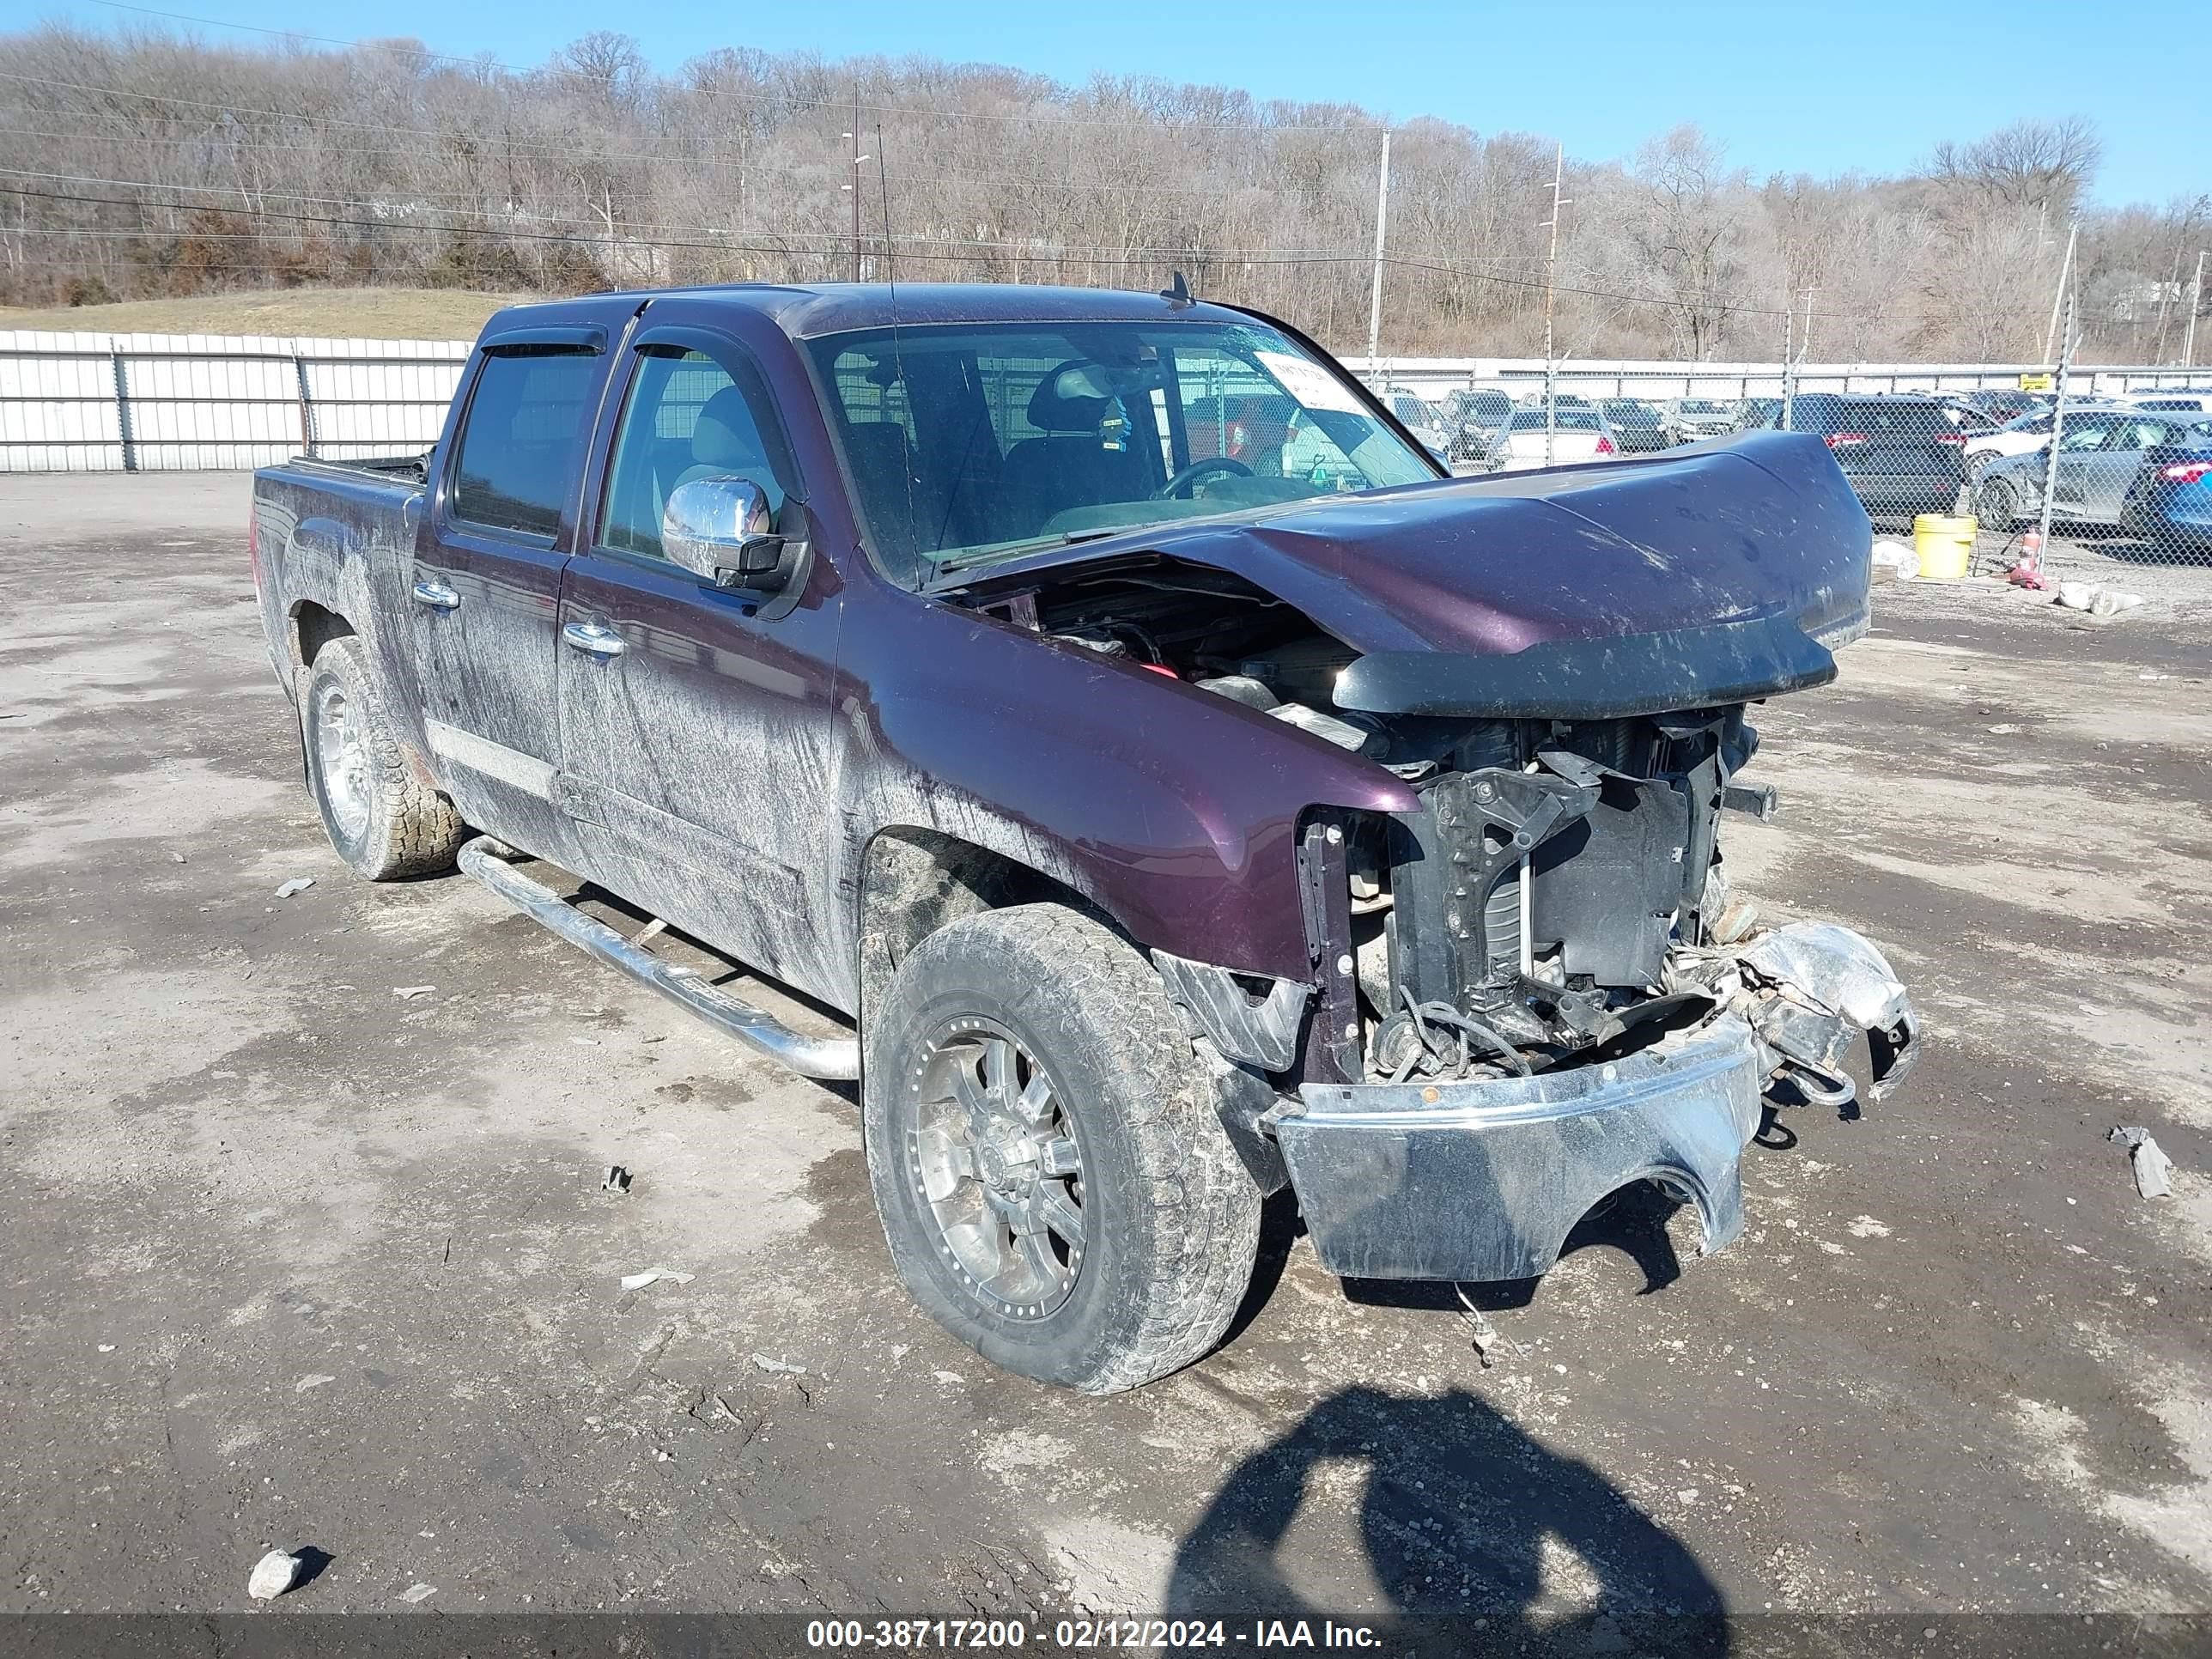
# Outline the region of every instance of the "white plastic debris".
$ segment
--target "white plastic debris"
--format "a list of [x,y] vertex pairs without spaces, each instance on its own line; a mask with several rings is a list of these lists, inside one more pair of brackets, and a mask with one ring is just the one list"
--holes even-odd
[[1986,729],[1991,735],[2006,735],[2017,734],[2025,729],[2021,724],[2009,722],[2002,722],[1990,726]]
[[626,1291],[641,1290],[663,1279],[679,1285],[691,1283],[696,1274],[664,1269],[652,1269],[623,1277],[620,1281],[621,1288]]
[[410,1000],[433,993],[436,988],[432,985],[393,988],[393,994],[404,1000]]
[[287,899],[314,885],[314,878],[295,878],[285,881],[276,890],[275,896],[280,899]]
[[2148,1198],[2168,1196],[2171,1191],[2169,1175],[2172,1164],[2146,1129],[2134,1126],[2112,1127],[2107,1139],[2128,1147],[2133,1172],[2139,1195]]
[[2073,581],[2060,583],[2054,601],[2060,605],[2104,617],[2140,606],[2146,602],[2142,595],[2093,583]]
[[775,1374],[805,1375],[807,1368],[803,1365],[771,1358],[766,1355],[756,1352],[750,1356],[751,1361],[757,1369],[766,1373]]
[[317,1388],[334,1382],[337,1379],[332,1376],[323,1374],[311,1374],[302,1376],[295,1384],[295,1393],[303,1394]]
[[401,1600],[410,1604],[417,1604],[436,1593],[435,1588],[427,1583],[417,1582],[399,1595]]
[[296,1583],[303,1564],[300,1557],[283,1551],[271,1549],[258,1561],[251,1573],[247,1590],[250,1598],[257,1600],[272,1600],[283,1595]]
[[602,1190],[618,1194],[629,1193],[632,1184],[632,1175],[625,1167],[617,1164],[607,1166],[601,1182]]
[[1872,545],[1871,562],[1877,568],[1888,568],[1898,580],[1915,580],[1920,574],[1920,563],[1916,550],[1888,538],[1877,538]]

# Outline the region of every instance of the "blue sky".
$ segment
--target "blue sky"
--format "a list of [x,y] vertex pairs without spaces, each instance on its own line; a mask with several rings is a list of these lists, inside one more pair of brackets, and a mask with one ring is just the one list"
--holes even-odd
[[[1646,137],[1691,120],[1724,143],[1732,162],[1753,171],[1895,172],[1922,160],[1941,137],[1971,137],[2024,115],[2084,113],[2099,125],[2106,150],[2096,194],[2104,203],[2156,202],[2212,188],[2201,125],[2212,100],[2201,29],[2178,7],[2129,22],[2050,0],[1830,0],[1519,3],[1264,0],[1237,6],[1186,0],[926,4],[903,0],[738,6],[678,0],[625,10],[582,0],[376,0],[373,9],[302,11],[295,0],[146,0],[161,9],[232,22],[344,35],[374,15],[376,33],[415,35],[433,49],[532,64],[574,36],[603,27],[634,33],[659,67],[723,45],[1006,63],[1070,81],[1103,71],[1241,86],[1260,96],[1357,101],[1397,120],[1432,114],[1489,131],[1514,129],[1564,139],[1571,154],[1590,159],[1628,155]],[[153,21],[88,0],[0,0],[0,27],[61,17],[101,27]],[[203,27],[209,40],[253,38]]]

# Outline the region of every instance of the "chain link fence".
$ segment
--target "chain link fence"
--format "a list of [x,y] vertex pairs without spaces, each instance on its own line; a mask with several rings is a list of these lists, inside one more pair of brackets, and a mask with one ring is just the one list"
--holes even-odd
[[[1749,428],[1816,433],[1827,443],[1882,535],[1966,547],[1968,572],[2002,574],[2025,560],[2055,575],[2120,580],[2132,566],[2212,568],[2212,371],[2205,368],[1942,365],[1673,364],[1649,362],[1546,368],[1540,363],[1468,360],[1354,365],[1458,474],[1473,476],[1659,451]],[[1931,527],[1917,523],[1925,515],[1958,522]]]

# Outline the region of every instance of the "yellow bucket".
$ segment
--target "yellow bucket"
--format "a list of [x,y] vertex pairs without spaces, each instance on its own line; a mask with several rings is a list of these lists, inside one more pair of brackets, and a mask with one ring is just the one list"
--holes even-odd
[[1918,577],[1924,580],[1959,580],[1966,577],[1979,526],[1974,517],[1942,514],[1920,514],[1914,519],[1914,545],[1919,565]]

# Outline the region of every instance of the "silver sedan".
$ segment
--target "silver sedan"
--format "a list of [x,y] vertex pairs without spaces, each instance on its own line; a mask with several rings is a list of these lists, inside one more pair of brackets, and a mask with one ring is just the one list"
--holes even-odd
[[[2212,433],[2212,416],[2093,410],[2063,417],[2051,504],[2052,520],[2106,525],[2118,524],[2129,486],[2140,469],[2145,449]],[[1983,471],[1972,495],[1974,511],[1984,528],[2007,532],[2040,514],[2048,461],[2048,444],[2036,450],[1994,460]]]

